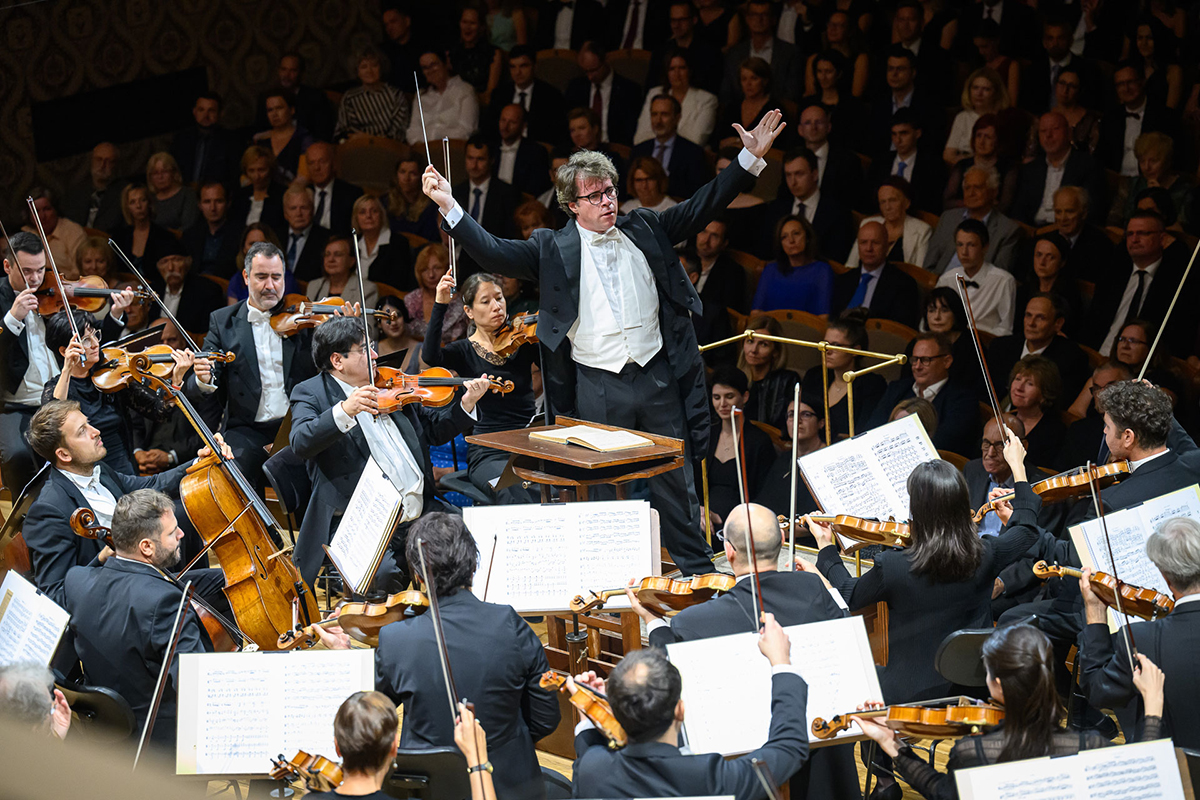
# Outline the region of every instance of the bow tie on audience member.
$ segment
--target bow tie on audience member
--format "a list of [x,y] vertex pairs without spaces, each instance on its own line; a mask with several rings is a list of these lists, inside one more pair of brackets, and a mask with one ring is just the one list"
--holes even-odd
[[1141,120],[1141,112],[1130,112],[1126,111],[1125,116],[1127,119],[1130,118],[1137,120]]
[[973,288],[977,289],[981,287],[977,282],[969,280],[965,280],[963,284],[965,288]]
[[258,309],[249,305],[247,306],[248,316],[248,321],[253,325],[269,325],[271,320],[271,315],[267,312]]
[[618,242],[622,239],[618,229],[615,225],[603,233],[597,233],[593,232],[589,242],[593,246],[599,246],[609,242]]

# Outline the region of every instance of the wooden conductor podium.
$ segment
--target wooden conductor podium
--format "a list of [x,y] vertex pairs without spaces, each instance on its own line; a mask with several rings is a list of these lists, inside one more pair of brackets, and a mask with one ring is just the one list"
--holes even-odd
[[[618,500],[628,499],[628,482],[661,474],[684,465],[684,441],[677,439],[558,415],[554,425],[467,436],[466,442],[511,453],[509,463],[498,487],[503,488],[509,472],[519,481],[540,486],[542,502],[550,502],[550,488],[557,488],[560,502],[587,501],[591,487],[606,486],[614,488]],[[572,674],[593,670],[605,677],[626,652],[642,648],[641,625],[636,615],[626,609],[622,614],[600,611],[581,614],[547,614],[547,642],[545,649],[551,669]],[[585,425],[606,430],[625,431],[650,439],[651,445],[609,452],[599,452],[583,446],[530,439],[529,432],[557,429],[574,425]],[[577,717],[564,694],[559,695],[564,721],[555,732],[538,743],[539,749],[569,758],[574,758],[573,729]]]

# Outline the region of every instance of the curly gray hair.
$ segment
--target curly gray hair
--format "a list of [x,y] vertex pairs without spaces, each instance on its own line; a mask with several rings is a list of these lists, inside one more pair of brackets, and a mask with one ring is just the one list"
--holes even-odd
[[53,674],[44,666],[30,662],[18,662],[0,668],[0,706],[6,715],[20,722],[35,726],[47,724],[52,710]]
[[555,191],[560,208],[572,218],[576,215],[569,210],[568,204],[579,201],[578,179],[610,179],[615,187],[620,179],[616,169],[610,158],[604,154],[596,151],[581,150],[570,157],[566,164],[559,167],[555,177]]

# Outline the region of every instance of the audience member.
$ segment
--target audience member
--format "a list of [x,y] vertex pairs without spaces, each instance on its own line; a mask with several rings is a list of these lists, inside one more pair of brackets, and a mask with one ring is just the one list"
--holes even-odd
[[390,68],[388,76],[388,82],[410,96],[421,87],[413,82],[420,68],[419,59],[420,49],[414,29],[412,14],[404,2],[385,4],[381,17],[382,25],[385,36],[382,47]]
[[863,192],[863,175],[861,161],[847,145],[831,140],[832,121],[828,111],[823,105],[815,102],[804,107],[799,118],[799,133],[806,147],[817,156],[818,164],[819,188],[828,195],[837,199],[848,207],[857,204]]
[[1110,384],[1130,379],[1134,376],[1124,365],[1110,361],[1094,368],[1087,382],[1068,411],[1078,419],[1069,425],[1057,460],[1052,466],[1058,470],[1069,469],[1088,462],[1105,463],[1109,455],[1104,434],[1104,418],[1099,402],[1099,393]]
[[485,21],[479,7],[469,5],[462,8],[458,16],[458,37],[447,51],[450,67],[456,75],[472,87],[481,100],[481,105],[486,105],[493,91],[499,84],[503,53],[488,40]]
[[411,152],[398,161],[391,185],[386,196],[387,208],[393,226],[398,232],[415,234],[433,242],[440,238],[437,227],[439,219],[437,208],[421,190],[421,175],[426,165],[423,157],[415,152]]
[[295,180],[299,174],[301,156],[314,140],[314,136],[297,120],[294,97],[284,88],[277,88],[267,92],[264,102],[269,129],[254,135],[254,141],[270,151],[274,157],[272,180],[285,186]]
[[798,98],[802,93],[801,71],[803,64],[802,56],[796,46],[783,41],[775,36],[775,24],[772,3],[767,0],[749,0],[743,8],[743,12],[749,36],[728,49],[725,54],[725,73],[720,93],[720,100],[726,107],[736,105],[744,96],[739,73],[741,65],[747,58],[760,58],[770,66],[775,92],[783,97]]
[[1037,466],[1053,464],[1065,436],[1065,427],[1058,413],[1057,404],[1062,392],[1062,383],[1056,363],[1041,355],[1026,355],[1012,367],[1004,387],[997,385],[997,393],[1007,390],[1007,398],[1002,400],[1002,409],[1013,413],[1023,423],[1028,460]]
[[159,152],[152,155],[148,161],[146,171],[146,180],[153,193],[152,198],[152,206],[156,222],[166,228],[177,231],[185,230],[197,222],[200,217],[197,197],[191,188],[183,185],[183,178],[178,165],[172,155],[166,152]]
[[600,117],[590,108],[576,108],[567,114],[569,134],[573,148],[572,152],[579,150],[591,150],[603,153],[612,161],[618,175],[625,174],[625,160],[618,154],[612,151],[608,143],[601,140]]
[[1175,132],[1171,113],[1162,102],[1146,97],[1144,73],[1127,60],[1118,64],[1113,76],[1116,97],[1119,104],[1105,113],[1101,123],[1100,137],[1097,150],[1097,159],[1104,168],[1118,172],[1123,176],[1135,179],[1138,175],[1138,160],[1135,148],[1138,138],[1146,133],[1161,132],[1173,136]]
[[[866,218],[859,229],[856,244],[847,263],[849,270],[834,277],[832,312],[838,314],[848,309],[866,308],[871,319],[889,319],[916,329],[918,325],[920,290],[915,280],[889,261],[902,260],[911,263],[907,258],[899,259],[893,258],[898,242],[889,249],[888,240],[889,233],[884,218]],[[886,190],[897,191],[892,187],[881,187],[881,194]]]
[[284,263],[287,271],[299,281],[306,281],[318,277],[321,273],[324,246],[331,232],[315,224],[313,199],[308,189],[294,184],[283,193],[283,211],[286,222],[286,234]]
[[573,0],[569,2],[559,0],[543,5],[539,10],[534,42],[536,49],[580,50],[587,41],[596,37],[597,33],[606,27],[604,6],[596,0]]
[[1073,185],[1086,187],[1091,198],[1099,197],[1102,187],[1098,167],[1088,153],[1073,148],[1067,119],[1057,112],[1047,112],[1038,121],[1038,139],[1044,157],[1036,158],[1021,168],[1017,195],[1009,213],[1015,219],[1037,227],[1054,222],[1054,194],[1063,185]]
[[972,134],[975,124],[982,115],[989,114],[998,115],[1009,107],[1010,101],[1004,80],[992,69],[984,67],[971,72],[964,84],[961,101],[962,109],[955,117],[944,148],[943,158],[947,165],[953,166],[962,159],[972,155]]
[[[668,71],[673,55],[683,54],[690,69],[689,80],[691,85],[715,96],[719,91],[722,78],[722,50],[696,34],[696,26],[699,19],[695,6],[688,0],[673,0],[668,7],[668,20],[671,36],[664,44],[652,53],[648,81],[653,85],[665,85],[669,83]],[[693,140],[700,143],[705,140]]]
[[983,67],[989,68],[998,74],[1005,85],[1011,104],[1015,106],[1019,104],[1021,79],[1020,70],[1022,64],[1000,49],[1000,28],[993,20],[984,20],[974,35],[973,43]]
[[976,121],[972,136],[974,154],[958,162],[950,171],[948,181],[942,193],[942,207],[946,210],[963,207],[963,179],[967,171],[973,167],[995,170],[1000,177],[1001,183],[995,206],[1003,213],[1007,213],[1016,196],[1020,165],[1019,161],[1001,155],[999,149],[999,119],[996,115],[985,114]]
[[149,189],[143,184],[129,184],[122,190],[121,205],[125,224],[110,231],[112,240],[145,276],[152,272],[162,254],[173,250],[178,243],[173,234],[154,220]]
[[964,203],[963,210],[951,209],[942,214],[932,236],[924,264],[925,268],[941,275],[960,266],[956,240],[956,234],[960,224],[968,219],[979,222],[986,231],[986,260],[1003,270],[1011,272],[1014,265],[1015,250],[1022,233],[1014,221],[1000,212],[995,206],[1001,178],[993,168],[973,167],[965,171],[962,184]]
[[690,140],[678,134],[678,127],[681,117],[681,104],[672,94],[660,94],[650,101],[651,126],[655,137],[632,147],[632,158],[648,156],[658,161],[669,178],[669,194],[678,197],[689,197],[699,188],[711,179],[711,172],[701,147]]
[[698,20],[696,27],[697,35],[725,54],[738,42],[742,40],[743,36],[741,17],[735,8],[731,8],[722,0],[696,0]]
[[[737,72],[740,88],[740,103],[736,98],[733,102],[721,103],[720,117],[714,130],[714,144],[722,147],[724,143],[736,141],[726,135],[733,124],[740,124],[747,130],[746,125],[756,126],[765,114],[781,105],[771,67],[764,59],[752,56],[739,63]],[[794,139],[790,131],[784,131],[776,141],[776,147],[786,146],[780,144]]]
[[337,112],[337,123],[333,134],[336,141],[343,141],[355,134],[363,134],[403,141],[409,123],[411,110],[407,96],[400,89],[385,82],[384,77],[389,69],[386,56],[373,46],[367,46],[354,55],[349,63],[361,84],[344,93]]
[[[65,279],[74,280],[79,276],[75,255],[80,245],[87,235],[82,226],[72,220],[60,215],[56,194],[46,187],[33,187],[29,192],[44,234],[44,241],[51,257]],[[21,229],[39,235],[38,229],[28,211],[24,214],[29,223]]]
[[986,260],[985,254],[989,241],[988,229],[984,223],[975,219],[965,219],[956,226],[955,239],[957,265],[951,265],[939,278],[936,285],[957,288],[957,276],[962,275],[965,279],[967,297],[971,305],[976,326],[980,331],[996,336],[1006,336],[1012,333],[1015,304],[1015,281],[1012,275]]
[[865,107],[849,90],[843,90],[840,85],[846,73],[847,60],[840,52],[831,49],[823,51],[815,55],[812,68],[815,84],[812,92],[800,101],[801,108],[814,104],[822,104],[830,118],[831,125],[838,130],[838,137],[844,145],[856,150],[867,150],[863,147],[865,120]]
[[609,42],[613,49],[632,49],[653,51],[665,42],[669,34],[668,10],[670,0],[613,0],[606,8],[610,25]]
[[685,51],[667,52],[664,79],[662,83],[651,87],[647,94],[639,119],[633,141],[640,143],[656,138],[662,142],[660,132],[663,109],[656,115],[653,107],[660,97],[667,96],[674,98],[679,108],[679,118],[675,128],[678,135],[695,144],[703,146],[712,136],[716,122],[718,104],[716,95],[691,85],[692,64],[689,55]]
[[1104,354],[1110,362],[1124,366],[1135,376],[1140,374],[1144,365],[1146,366],[1145,378],[1172,396],[1173,404],[1184,394],[1182,383],[1169,368],[1169,351],[1160,346],[1151,357],[1150,348],[1158,331],[1159,326],[1151,322],[1136,318],[1130,318],[1122,328],[1110,351]]
[[[880,222],[884,224],[887,237],[885,251],[887,260],[917,265],[924,263],[933,229],[928,223],[907,213],[913,204],[910,195],[911,187],[906,180],[897,176],[890,176],[881,181],[876,194],[880,214],[864,218],[860,226],[869,222]],[[859,266],[857,241],[846,262],[849,267]]]
[[[942,106],[951,106],[956,98],[952,96],[954,89],[953,82],[943,79],[950,65],[946,56],[947,44],[941,41],[944,31],[939,31],[936,26],[927,26],[928,6],[915,0],[901,0],[896,6],[892,19],[890,42],[896,44],[913,54],[916,60],[915,65],[918,71],[915,79],[917,87]],[[881,50],[888,45],[880,43]]]
[[[423,338],[434,306],[437,284],[449,268],[449,254],[445,246],[439,243],[426,245],[418,254],[413,264],[417,287],[406,294],[404,299],[410,318],[407,328],[411,336]],[[468,321],[460,303],[454,302],[449,304],[444,317],[442,340],[443,344],[463,338],[466,333]]]
[[[264,222],[256,222],[247,226],[241,237],[241,248],[235,261],[236,266],[234,274],[230,281],[226,294],[227,305],[234,305],[248,297],[248,291],[244,277],[245,258],[252,245],[261,242],[267,242],[282,250],[281,242],[274,228]],[[300,294],[299,285],[293,273],[285,269],[283,294]],[[281,230],[287,226],[284,222]]]
[[[149,277],[163,304],[178,320],[183,329],[195,337],[201,337],[208,330],[210,314],[224,305],[221,288],[215,281],[192,271],[193,263],[180,242],[172,242],[173,246],[161,253],[156,264],[157,274]],[[166,315],[157,308],[150,311],[152,320]]]
[[705,308],[712,306],[718,307],[723,311],[727,307],[746,314],[749,310],[744,269],[727,253],[729,224],[724,217],[718,217],[707,224],[695,237],[695,249],[700,271],[695,287]]
[[933,141],[941,141],[944,114],[936,99],[930,97],[916,85],[917,71],[917,56],[902,45],[894,43],[886,52],[886,66],[885,79],[887,90],[879,95],[871,105],[870,110],[869,129],[871,138],[864,143],[871,158],[885,158],[895,149],[890,140],[890,125],[893,115],[902,108],[911,108],[914,127],[918,128]]
[[[838,52],[846,61],[838,89],[855,98],[863,96],[868,83],[869,57],[863,45],[859,40],[861,32],[854,24],[849,13],[840,9],[835,9],[826,18],[820,44],[821,52],[832,51]],[[820,53],[811,53],[805,62],[804,87],[806,95],[813,95],[818,87],[815,72],[815,63]]]
[[1025,309],[1030,299],[1039,294],[1054,295],[1055,318],[1060,321],[1060,330],[1055,331],[1069,337],[1082,323],[1081,318],[1083,310],[1082,300],[1074,274],[1073,263],[1069,256],[1071,249],[1066,239],[1054,230],[1035,237],[1032,243],[1032,265],[1025,274],[1024,280],[1018,285],[1016,295],[1016,309]]
[[[1056,232],[1064,238],[1069,246],[1067,252],[1061,253],[1067,262],[1072,265],[1072,272],[1080,272],[1084,266],[1106,265],[1111,262],[1115,249],[1112,241],[1103,230],[1094,224],[1089,223],[1091,196],[1085,188],[1076,186],[1063,186],[1054,194],[1054,223]],[[1071,291],[1061,291],[1064,287],[1058,287],[1054,290],[1069,297]],[[1081,306],[1075,305],[1076,310],[1081,310]]]
[[828,314],[831,308],[834,275],[830,264],[817,258],[817,240],[812,227],[802,215],[786,215],[776,225],[773,241],[775,248],[774,259],[766,264],[759,279],[757,290],[751,305],[755,311],[770,311],[780,309],[798,310],[818,315]]
[[387,213],[381,200],[373,195],[363,195],[356,200],[351,212],[353,227],[359,235],[357,264],[363,271],[365,277],[373,281],[406,291],[412,288],[411,251],[407,238],[393,233]]
[[[114,255],[106,239],[98,236],[88,236],[79,246],[76,252],[76,259],[81,277],[93,276],[101,278],[109,288],[116,288],[118,281],[118,270],[114,268]],[[99,319],[103,319],[108,310],[107,306],[95,315]]]
[[172,142],[171,153],[177,164],[185,183],[196,185],[211,182],[219,182],[229,187],[233,186],[238,176],[238,159],[241,148],[240,136],[221,126],[222,100],[221,95],[212,91],[207,91],[197,96],[192,111],[194,124],[176,133]]
[[1172,109],[1178,109],[1183,98],[1183,72],[1178,60],[1178,42],[1175,34],[1153,14],[1148,14],[1138,21],[1129,38],[1129,61],[1140,70],[1145,82],[1147,96],[1153,101]]
[[[533,142],[562,143],[566,138],[562,122],[566,111],[564,97],[553,85],[535,77],[537,54],[533,47],[519,44],[508,53],[508,79],[500,84],[492,96],[484,131],[489,138],[496,133],[504,108],[515,104],[523,110],[525,125],[519,135],[528,138]],[[505,139],[505,134],[500,130],[500,137]]]
[[[1100,74],[1092,62],[1073,52],[1074,38],[1073,30],[1063,17],[1050,17],[1042,25],[1042,52],[1030,61],[1022,76],[1021,107],[1035,115],[1042,115],[1051,110],[1057,110],[1062,114],[1063,87],[1059,84],[1064,70],[1071,70],[1075,81],[1068,83],[1066,90],[1070,95],[1073,107],[1096,109],[1100,108]],[[1073,126],[1078,120],[1071,120]]]
[[946,170],[935,149],[922,144],[923,134],[918,119],[909,108],[901,108],[893,115],[890,123],[891,137],[894,153],[882,154],[873,161],[867,182],[868,186],[880,186],[889,178],[903,178],[909,187],[906,194],[914,207],[920,211],[933,211],[941,208],[941,199],[946,183]]
[[[290,101],[289,107],[293,109],[296,123],[315,138],[328,141],[332,139],[336,116],[334,107],[323,90],[303,84],[306,62],[298,52],[287,52],[280,59],[277,74],[278,84],[268,92],[281,90]],[[261,130],[275,125],[269,119],[268,95],[260,96],[257,128]]]
[[[323,250],[323,275],[308,282],[305,293],[309,300],[316,301],[331,297],[341,298],[348,306],[356,303],[362,308],[378,308],[379,296],[376,283],[363,277],[361,293],[357,275],[358,265],[354,256],[354,246],[350,237],[335,234],[330,236]],[[371,319],[371,328],[375,330],[375,320]]]
[[660,213],[676,205],[677,201],[667,195],[669,180],[660,162],[649,156],[634,157],[628,171],[627,184],[633,196],[621,204],[620,212],[625,215],[638,208],[646,208]]
[[545,147],[523,135],[525,128],[525,113],[522,106],[514,103],[502,108],[498,123],[499,140],[497,145],[498,153],[493,169],[493,175],[503,182],[510,184],[523,193],[537,196],[552,184],[549,177],[549,158]]
[[[731,201],[722,214],[727,221],[726,234],[731,249],[749,253],[758,251],[761,245],[760,238],[769,235],[769,231],[764,232],[766,225],[770,222],[763,213],[764,199],[748,192],[741,192]],[[737,159],[739,150],[735,147],[724,147],[717,152],[716,170],[719,174]],[[753,292],[752,286],[745,296],[746,304]]]
[[1033,9],[1023,4],[1015,3],[1006,3],[1002,0],[983,0],[965,7],[958,20],[957,36],[954,47],[959,58],[969,59],[972,53],[973,38],[984,22],[991,20],[1000,27],[1000,50],[1016,58],[1030,58],[1034,55],[1036,38],[1030,34],[1037,28]]
[[355,202],[363,193],[362,188],[336,177],[336,148],[327,142],[316,142],[308,147],[305,153],[308,181],[315,203],[314,220],[317,225],[340,235],[349,235],[351,227],[351,210]]
[[[466,179],[454,187],[454,197],[468,214],[486,230],[494,235],[512,239],[516,234],[511,212],[521,203],[520,192],[511,185],[493,177],[494,157],[494,146],[478,135],[468,140],[465,150]],[[460,280],[466,275],[460,274]]]
[[233,263],[239,243],[238,238],[242,226],[230,218],[226,186],[219,182],[209,182],[202,185],[199,190],[201,219],[182,233],[181,241],[197,273],[210,274],[226,279],[232,276]]
[[[776,458],[764,477],[759,492],[752,497],[753,502],[771,509],[774,513],[786,515],[790,513],[792,488],[795,487],[797,513],[810,513],[818,508],[805,481],[793,473],[794,463],[791,443],[795,433],[796,453],[797,458],[807,455],[826,446],[824,431],[825,421],[824,408],[820,391],[802,391],[799,407],[792,401],[788,402],[786,427],[783,433],[788,445]],[[796,537],[798,545],[812,546],[816,543],[805,531],[797,530]]]
[[[1138,207],[1139,198],[1145,190],[1157,188],[1167,193],[1175,211],[1187,211],[1187,195],[1194,188],[1194,182],[1178,172],[1174,166],[1174,143],[1170,137],[1161,132],[1152,132],[1139,135],[1134,148],[1138,164],[1138,177],[1122,176],[1108,215],[1107,225],[1122,228]],[[1165,214],[1160,207],[1159,212],[1165,219],[1169,216],[1177,218],[1177,214]],[[1176,223],[1174,218],[1167,221],[1168,227]]]
[[[808,243],[808,247],[825,259],[845,262],[855,237],[853,222],[848,208],[835,199],[822,193],[818,186],[819,163],[815,153],[801,146],[788,152],[783,158],[784,180],[780,194],[770,208],[767,219],[780,220],[787,215],[803,218],[815,233],[816,241]],[[760,256],[776,255],[767,251],[768,247],[774,249],[780,245],[777,237],[760,245]]]
[[479,103],[472,87],[457,75],[451,75],[444,56],[436,49],[427,49],[419,57],[421,72],[427,84],[421,91],[421,108],[424,118],[424,125],[421,114],[411,114],[406,137],[408,144],[421,147],[425,144],[425,132],[431,130],[451,139],[467,139],[475,132],[479,119]]
[[243,152],[240,163],[242,184],[234,193],[230,217],[237,226],[250,225],[262,222],[277,230],[282,230],[284,226],[282,196],[285,186],[274,180],[274,155],[270,149],[256,144],[249,147]]
[[488,39],[498,48],[508,55],[517,46],[527,46],[530,38],[525,10],[519,4],[502,0],[484,0]]
[[381,358],[392,354],[401,354],[402,361],[395,364],[409,374],[415,374],[421,370],[420,353],[422,342],[411,334],[409,327],[411,316],[403,298],[392,295],[383,297],[379,301],[379,308],[386,311],[395,309],[396,315],[378,321],[380,337],[376,345],[377,353]]
[[571,79],[564,94],[567,107],[589,109],[594,113],[600,127],[599,141],[617,143],[629,146],[633,144],[641,98],[641,90],[633,81],[616,74],[606,60],[607,52],[598,41],[586,41],[580,48],[577,59],[578,66],[584,75]]
[[1100,138],[1102,114],[1094,107],[1088,107],[1082,104],[1084,72],[1074,66],[1067,66],[1060,69],[1055,86],[1055,98],[1054,109],[1067,120],[1071,133],[1071,141],[1074,147],[1095,157]]
[[78,220],[83,227],[108,231],[121,223],[120,199],[122,190],[127,181],[116,176],[119,152],[116,146],[109,142],[100,142],[91,151],[88,185],[76,183],[65,199],[64,212],[68,218]]
[[[800,383],[800,377],[795,371],[785,368],[786,352],[781,343],[751,338],[743,342],[737,365],[746,375],[749,380],[750,394],[745,406],[748,419],[760,421],[782,430],[785,426],[786,408],[794,394],[794,387]],[[747,322],[746,330],[777,337],[783,336],[782,326],[775,318],[764,315],[756,315]]]
[[[859,357],[837,351],[827,351],[825,358],[828,375],[822,380],[819,367],[809,370],[804,377],[805,385],[813,392],[827,388],[827,416],[830,434],[835,442],[866,430],[866,424],[886,390],[886,380],[877,373],[868,373],[853,381],[854,420],[851,426],[848,397],[851,388],[844,378],[845,371],[859,369],[864,365]],[[822,337],[828,344],[859,350],[869,350],[869,341],[867,331],[863,324],[867,315],[861,308],[856,307],[831,321]]]

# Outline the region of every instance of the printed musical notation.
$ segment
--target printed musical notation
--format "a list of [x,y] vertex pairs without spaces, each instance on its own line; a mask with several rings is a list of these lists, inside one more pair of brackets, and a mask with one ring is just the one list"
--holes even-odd
[[49,665],[70,618],[68,613],[43,594],[31,583],[13,570],[9,570],[0,586],[0,666],[20,661],[29,661],[45,665]]

